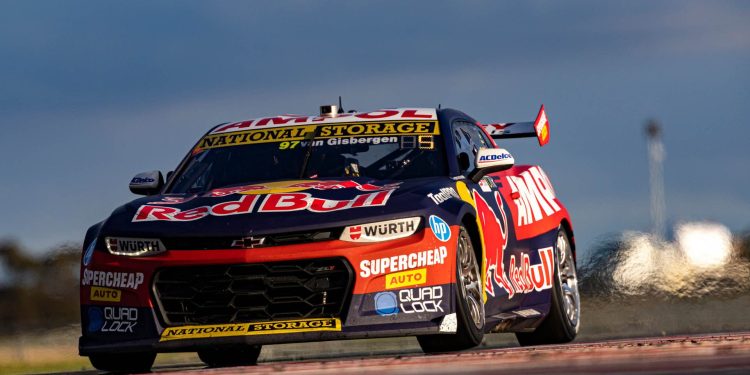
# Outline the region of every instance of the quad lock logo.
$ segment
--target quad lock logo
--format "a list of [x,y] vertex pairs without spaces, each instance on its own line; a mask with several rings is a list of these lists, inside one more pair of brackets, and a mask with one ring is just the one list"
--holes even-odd
[[106,307],[102,308],[93,306],[89,308],[88,313],[89,320],[87,328],[89,332],[118,333],[133,333],[138,321],[138,311],[136,308],[124,307]]
[[442,286],[434,286],[415,289],[408,289],[400,290],[399,292],[400,310],[407,314],[426,312],[444,312],[442,305],[443,290]]
[[393,292],[379,292],[374,297],[375,310],[378,315],[385,316],[389,316],[398,314],[399,310],[397,298],[396,294]]
[[421,313],[425,312],[432,313],[443,313],[444,311],[442,304],[443,300],[443,286],[433,286],[420,288],[399,290],[398,295],[394,292],[381,292],[374,295],[375,312],[379,315],[384,316],[389,316],[396,315],[400,312],[407,314]]

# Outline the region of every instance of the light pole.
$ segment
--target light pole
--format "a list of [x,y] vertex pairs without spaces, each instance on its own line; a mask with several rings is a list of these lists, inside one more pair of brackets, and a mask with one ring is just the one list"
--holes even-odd
[[661,137],[662,133],[661,126],[654,120],[649,120],[645,127],[645,131],[647,138],[649,161],[650,187],[652,234],[661,239],[665,238],[665,215],[666,211],[664,191],[663,172],[663,163],[665,156],[664,148]]

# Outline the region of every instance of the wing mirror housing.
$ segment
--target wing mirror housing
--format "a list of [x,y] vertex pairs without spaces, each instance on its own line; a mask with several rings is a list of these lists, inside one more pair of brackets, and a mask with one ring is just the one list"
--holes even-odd
[[153,195],[159,193],[164,185],[164,179],[162,173],[159,171],[155,170],[153,171],[140,173],[131,179],[129,186],[131,192],[138,195]]
[[477,153],[475,160],[475,170],[468,176],[472,181],[476,183],[485,175],[502,171],[509,169],[514,166],[514,158],[508,151],[502,148],[482,148]]

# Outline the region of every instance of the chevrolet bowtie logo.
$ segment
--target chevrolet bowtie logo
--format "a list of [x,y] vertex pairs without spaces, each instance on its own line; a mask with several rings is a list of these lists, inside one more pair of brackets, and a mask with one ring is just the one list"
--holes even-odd
[[249,236],[251,237],[247,237],[233,241],[231,245],[234,248],[255,248],[264,245],[266,237],[255,237]]

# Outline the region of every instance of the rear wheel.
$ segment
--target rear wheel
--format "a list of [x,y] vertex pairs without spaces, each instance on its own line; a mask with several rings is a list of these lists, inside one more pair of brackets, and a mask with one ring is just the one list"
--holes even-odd
[[558,232],[555,250],[555,256],[556,260],[554,285],[552,289],[551,307],[548,315],[542,323],[534,332],[526,333],[516,333],[517,340],[521,346],[566,343],[572,341],[577,335],[580,323],[580,297],[578,288],[575,262],[566,231],[562,227]]
[[426,335],[417,337],[419,344],[425,353],[445,352],[462,350],[471,348],[480,344],[484,335],[484,325],[485,321],[480,268],[469,235],[462,226],[459,232],[456,255],[457,291],[456,295],[457,323],[457,329],[455,334]]
[[201,361],[210,367],[224,367],[243,366],[256,365],[261,349],[261,345],[242,345],[244,346],[221,347],[199,350],[197,353]]
[[96,354],[88,356],[92,366],[99,370],[111,372],[124,372],[128,373],[139,372],[149,372],[156,358],[156,353],[118,353]]

